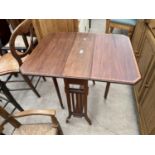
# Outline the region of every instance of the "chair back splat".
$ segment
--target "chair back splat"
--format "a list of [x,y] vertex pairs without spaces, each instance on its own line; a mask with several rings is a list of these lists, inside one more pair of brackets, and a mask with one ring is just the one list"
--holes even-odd
[[[10,47],[10,49],[13,55],[16,59],[18,61],[19,65],[22,65],[23,61],[22,63],[22,58],[31,53],[33,48],[34,48],[33,35],[34,37],[34,31],[32,23],[32,20],[30,19],[26,19],[28,20],[24,20],[21,24],[18,25],[11,36],[9,43]],[[30,36],[30,41],[29,46],[25,52],[23,53],[16,50],[15,42],[17,37],[21,35],[26,35]]]

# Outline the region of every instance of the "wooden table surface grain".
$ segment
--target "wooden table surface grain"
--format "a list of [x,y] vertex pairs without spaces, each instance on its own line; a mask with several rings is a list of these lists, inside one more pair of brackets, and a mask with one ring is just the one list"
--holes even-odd
[[79,79],[86,79],[91,80],[104,81],[118,83],[131,84],[135,84],[141,77],[139,71],[133,51],[129,38],[123,35],[115,34],[106,34],[84,33],[79,33],[73,32],[69,33],[63,32],[65,33],[54,33],[49,35],[40,41],[38,45],[20,68],[22,73],[28,75],[38,75],[52,77],[72,78]]

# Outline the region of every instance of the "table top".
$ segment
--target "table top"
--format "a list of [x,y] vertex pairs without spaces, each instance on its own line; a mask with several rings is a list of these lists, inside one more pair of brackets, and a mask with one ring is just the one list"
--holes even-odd
[[84,33],[75,32],[67,33],[54,33],[49,35],[40,41],[36,48],[34,49],[32,53],[26,60],[20,69],[23,74],[32,75],[36,75],[54,77],[56,77],[82,79],[113,82],[116,83],[133,84],[137,82],[141,77],[139,71],[133,51],[129,38],[123,35],[115,34],[106,34]]

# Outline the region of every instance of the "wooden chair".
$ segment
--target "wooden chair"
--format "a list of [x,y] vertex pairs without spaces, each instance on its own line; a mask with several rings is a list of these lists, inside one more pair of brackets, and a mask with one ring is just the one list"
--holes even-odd
[[[24,83],[25,82],[27,82],[27,83],[30,87],[31,88],[17,89],[10,89],[11,91],[20,90],[24,90],[31,89],[39,98],[40,96],[35,87],[36,86],[33,86],[30,80],[27,76],[23,75],[21,73],[19,69],[21,64],[22,63],[19,63],[13,55],[12,53],[8,52],[8,53],[3,55],[3,56],[0,57],[0,75],[7,75],[5,74],[9,75],[9,76],[5,82],[5,83],[12,82],[23,82],[23,81],[10,81],[10,79],[12,76],[13,75],[19,73],[20,73],[24,79]],[[22,62],[25,62],[23,61],[27,58],[26,57],[27,52],[23,54],[26,54],[24,55],[25,57],[22,58]],[[12,49],[16,50],[16,47],[13,45]],[[18,54],[19,52],[22,56],[24,56],[20,53],[22,53],[22,51],[18,51]],[[27,49],[30,50],[32,49],[32,47],[31,45],[30,48]],[[14,35],[14,34],[15,33],[11,34]],[[37,84],[36,85],[37,87]]]
[[112,33],[113,29],[115,28],[119,29],[126,30],[128,31],[128,35],[131,40],[137,21],[136,19],[107,19],[106,22],[106,33]]
[[[31,82],[32,78],[31,80],[27,77],[29,76],[23,75],[22,75],[19,69],[19,65],[18,63],[11,53],[8,53],[6,54],[1,57],[0,58],[0,76],[7,75],[9,75],[5,81],[6,84],[10,82],[26,82],[29,86],[31,88],[22,88],[16,89],[18,88],[14,89],[8,89],[11,91],[15,91],[28,90],[32,90],[39,98],[40,96],[36,89],[36,85],[38,84],[38,80],[35,86],[33,86],[33,84]],[[19,80],[10,80],[13,75],[17,73],[17,74],[20,73],[24,80],[25,81]]]
[[[10,115],[7,111],[0,106],[0,116],[4,118],[4,122],[3,120],[1,124],[0,122],[0,133],[3,134],[4,134],[3,131],[7,123],[10,123],[15,129],[12,134],[15,135],[58,135],[56,134],[62,135],[63,133],[59,123],[56,117],[55,118],[56,112],[56,111],[51,109],[45,110],[27,110],[13,114]],[[28,124],[22,124],[15,118],[19,118],[28,116],[32,116],[33,115],[38,115],[47,116],[51,117],[52,123],[46,123]]]

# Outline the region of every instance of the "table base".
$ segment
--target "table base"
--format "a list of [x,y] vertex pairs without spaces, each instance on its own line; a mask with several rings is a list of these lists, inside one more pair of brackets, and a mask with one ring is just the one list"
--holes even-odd
[[87,80],[71,79],[64,79],[65,85],[65,90],[67,99],[67,103],[68,107],[69,115],[66,120],[67,124],[72,115],[75,117],[85,117],[85,118],[89,124],[90,125],[91,125],[91,121],[88,117],[87,112],[87,104],[88,88],[88,82]]

